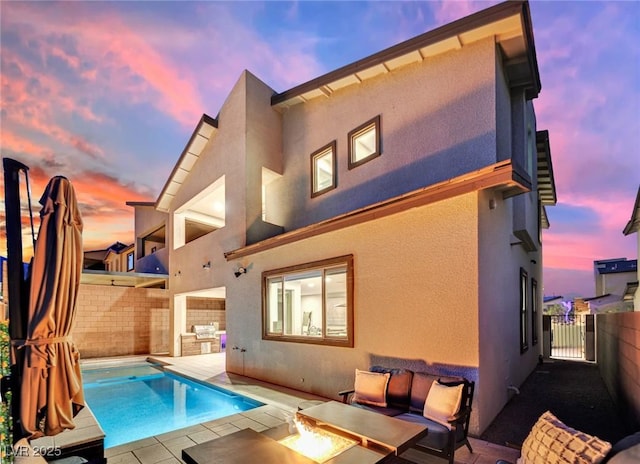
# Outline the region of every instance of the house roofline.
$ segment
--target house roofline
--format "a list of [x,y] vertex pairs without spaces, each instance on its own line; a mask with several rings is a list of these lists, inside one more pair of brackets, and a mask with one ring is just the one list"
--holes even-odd
[[199,136],[208,141],[212,137],[218,127],[218,120],[204,113],[203,113],[190,138],[182,152],[155,203],[156,210],[168,212],[168,207],[177,189],[182,182],[178,175],[182,171],[185,176],[190,172],[191,168],[196,162],[190,158],[198,158],[206,144],[195,144]]
[[155,207],[156,203],[151,201],[127,201],[125,204],[128,206],[136,207],[139,206],[151,206]]
[[475,191],[493,188],[502,191],[504,198],[531,191],[531,182],[527,174],[510,160],[506,160],[478,170],[374,204],[313,224],[284,233],[247,246],[224,253],[226,260],[230,261],[323,234],[388,216],[413,208],[437,202]]
[[280,105],[297,97],[304,99],[303,94],[319,90],[324,93],[327,85],[352,77],[354,81],[362,81],[356,74],[378,66],[386,66],[386,62],[414,53],[419,50],[458,37],[458,45],[462,46],[459,39],[460,35],[519,14],[521,18],[522,33],[526,48],[525,53],[530,75],[530,82],[523,84],[527,90],[527,98],[531,99],[537,97],[541,89],[540,77],[535,48],[533,29],[528,1],[506,1],[450,23],[446,24],[347,65],[280,93],[274,94],[271,99],[272,106]]

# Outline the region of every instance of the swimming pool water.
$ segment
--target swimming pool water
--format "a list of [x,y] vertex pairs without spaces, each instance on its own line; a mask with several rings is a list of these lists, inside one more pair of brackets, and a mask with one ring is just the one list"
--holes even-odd
[[105,440],[105,449],[122,444],[245,411],[264,404],[221,388],[201,383],[164,371],[160,367],[146,363],[143,364],[94,369],[83,369],[83,382],[85,399],[106,435]]

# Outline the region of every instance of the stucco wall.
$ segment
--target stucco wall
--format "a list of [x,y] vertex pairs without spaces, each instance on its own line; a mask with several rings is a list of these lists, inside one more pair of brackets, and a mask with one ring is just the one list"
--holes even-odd
[[628,422],[630,429],[637,429],[640,425],[640,312],[636,312],[601,314],[596,315],[597,341],[597,361],[600,372],[611,395]]
[[[495,45],[493,40],[484,40],[456,51],[437,56],[337,91],[328,98],[320,97],[290,108],[283,115],[283,150],[285,176],[274,182],[272,202],[283,202],[277,222],[288,230],[304,226],[399,194],[462,174],[496,162],[496,136]],[[352,170],[348,169],[348,132],[377,115],[381,115],[382,155]],[[337,188],[315,198],[310,198],[310,154],[333,140],[337,141]]]
[[607,294],[620,295],[620,296],[624,295],[625,290],[627,283],[635,281],[637,278],[637,272],[622,272],[601,274],[596,271],[595,282],[595,295],[597,296]]
[[[355,368],[368,368],[375,357],[401,358],[438,366],[446,365],[472,378],[477,377],[479,336],[478,332],[477,215],[477,194],[470,194],[414,209],[388,217],[308,239],[251,256],[249,273],[228,281],[226,302],[228,345],[245,348],[246,352],[227,350],[227,370],[336,399],[338,391],[353,386]],[[262,340],[261,272],[269,270],[347,254],[354,255],[354,294],[355,348],[346,348]],[[472,429],[478,430],[478,416],[473,416]]]
[[79,288],[75,324],[71,334],[83,358],[155,353],[166,353],[168,349],[169,305],[167,290],[93,285],[81,284]]
[[537,252],[529,253],[519,245],[511,245],[519,241],[513,235],[513,198],[504,200],[500,193],[482,192],[479,196],[478,210],[479,220],[479,316],[481,383],[482,388],[478,390],[476,407],[481,409],[482,428],[488,426],[513,394],[508,388],[512,385],[519,387],[535,367],[542,348],[541,306],[539,305],[537,327],[538,341],[536,345],[532,345],[531,313],[527,313],[527,329],[529,348],[524,353],[520,353],[520,334],[519,330],[520,312],[520,268],[524,268],[528,275],[527,298],[530,298],[531,278],[538,281],[538,303],[542,301],[541,253]]

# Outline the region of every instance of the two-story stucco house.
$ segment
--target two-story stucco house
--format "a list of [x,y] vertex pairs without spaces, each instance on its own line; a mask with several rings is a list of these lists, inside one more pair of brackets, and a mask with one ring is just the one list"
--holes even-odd
[[477,382],[471,433],[484,431],[509,398],[509,385],[520,385],[538,362],[541,346],[542,251],[541,229],[548,226],[544,207],[556,203],[548,133],[537,128],[533,102],[541,89],[528,2],[506,2],[433,30],[280,93],[246,70],[240,77],[215,118],[203,115],[155,203],[135,204],[137,245],[166,238],[171,294],[171,355],[180,356],[180,335],[186,331],[186,303],[189,296],[209,296],[226,300],[227,370],[336,399],[338,391],[353,385],[354,368],[364,369],[374,362],[427,364],[451,373],[461,373]]

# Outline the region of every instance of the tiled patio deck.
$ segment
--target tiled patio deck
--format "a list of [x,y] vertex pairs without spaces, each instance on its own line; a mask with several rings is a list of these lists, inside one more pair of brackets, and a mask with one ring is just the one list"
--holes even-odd
[[[246,428],[250,428],[260,431],[285,423],[288,416],[292,415],[301,401],[309,399],[326,399],[305,393],[261,382],[242,376],[228,375],[225,371],[225,355],[222,353],[178,358],[155,356],[153,358],[168,364],[167,369],[193,378],[211,383],[261,401],[265,406],[238,414],[107,449],[108,464],[178,464],[183,463],[181,456],[182,449]],[[506,459],[514,463],[519,453],[515,450],[471,438],[474,454],[469,453],[465,446],[456,452],[455,462],[459,464],[494,464],[497,459]],[[446,461],[410,449],[401,456],[418,464],[441,464]]]

